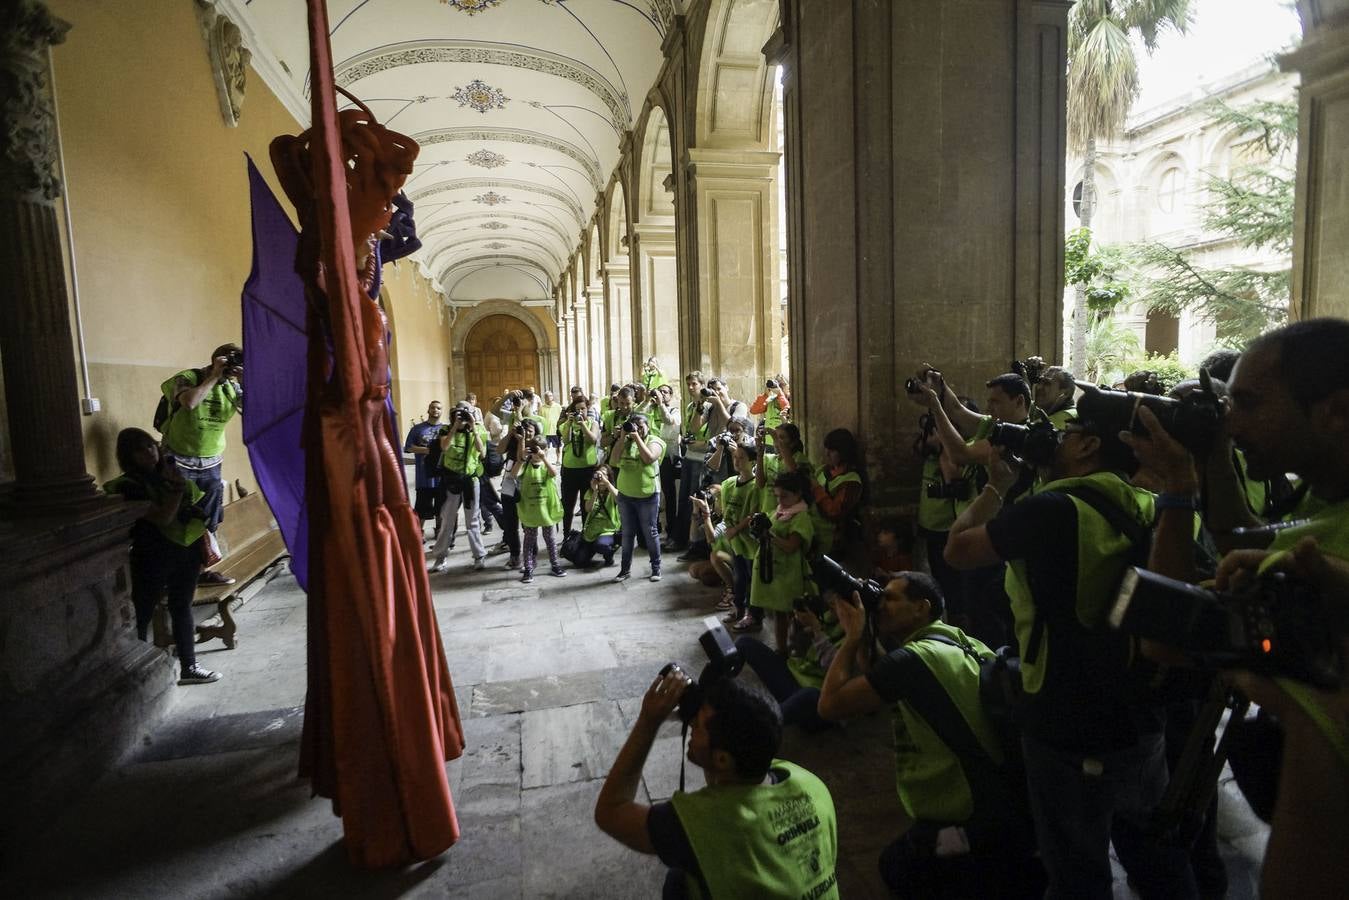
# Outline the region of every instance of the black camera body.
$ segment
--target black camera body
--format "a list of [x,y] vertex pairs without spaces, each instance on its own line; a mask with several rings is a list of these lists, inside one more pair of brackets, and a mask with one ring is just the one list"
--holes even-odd
[[1243,593],[1218,593],[1132,566],[1124,573],[1110,617],[1111,625],[1130,634],[1176,647],[1201,666],[1214,669],[1241,668],[1272,676],[1285,676],[1330,690],[1339,685],[1344,663],[1339,649],[1340,630],[1319,592],[1282,572],[1267,573]]
[[884,595],[884,586],[872,579],[860,579],[850,574],[837,562],[828,556],[822,556],[817,560],[812,562],[811,566],[813,579],[822,593],[831,591],[846,599],[856,592],[861,599],[863,609],[870,615],[877,609]]
[[[689,684],[680,698],[678,706],[678,716],[685,727],[689,726],[697,715],[704,701],[707,690],[720,680],[737,676],[744,666],[744,659],[736,648],[734,641],[717,618],[713,616],[703,619],[704,631],[698,642],[709,660],[696,681]],[[658,673],[663,677],[673,670],[681,668],[677,662],[669,662]]]
[[1156,416],[1168,434],[1197,456],[1202,456],[1210,449],[1221,427],[1223,415],[1220,399],[1213,390],[1207,371],[1201,371],[1202,389],[1191,392],[1179,400],[1167,397],[1102,389],[1091,385],[1082,385],[1084,392],[1076,404],[1079,421],[1105,427],[1115,431],[1147,432],[1138,420],[1138,408],[1147,407]]
[[751,517],[748,529],[752,537],[758,541],[764,541],[771,535],[772,525],[772,519],[765,513],[761,511],[754,513]]
[[998,423],[994,425],[988,439],[991,445],[1009,450],[1027,464],[1035,466],[1048,466],[1053,463],[1055,451],[1060,441],[1060,433],[1048,422],[1039,422],[1029,425],[1020,425],[1008,423]]

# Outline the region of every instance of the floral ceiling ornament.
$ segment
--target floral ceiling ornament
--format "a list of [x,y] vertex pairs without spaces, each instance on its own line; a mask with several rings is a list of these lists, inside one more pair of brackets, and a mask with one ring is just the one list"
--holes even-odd
[[483,148],[466,155],[466,161],[473,165],[485,168],[497,168],[505,165],[508,161],[504,155]]
[[459,103],[460,107],[468,106],[482,114],[491,109],[504,109],[509,99],[502,90],[490,86],[480,79],[475,79],[466,86],[456,88],[451,98]]
[[440,0],[442,5],[448,5],[457,10],[466,13],[471,16],[499,5],[503,0]]
[[483,223],[481,227],[488,230],[502,230],[509,227],[506,223],[494,220]]
[[489,190],[485,193],[474,197],[474,201],[478,203],[490,206],[494,206],[510,202],[508,197]]

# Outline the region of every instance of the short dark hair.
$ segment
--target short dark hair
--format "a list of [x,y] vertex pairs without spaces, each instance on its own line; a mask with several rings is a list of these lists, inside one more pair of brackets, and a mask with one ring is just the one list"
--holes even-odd
[[944,595],[939,584],[933,576],[925,573],[914,571],[903,571],[894,573],[893,578],[901,578],[906,581],[906,593],[909,597],[927,600],[930,605],[930,621],[935,622],[941,620],[945,613],[946,605]]
[[810,482],[806,475],[799,471],[781,471],[775,478],[771,486],[794,492],[800,496],[807,502],[811,497]]
[[1207,356],[1200,364],[1199,368],[1207,370],[1211,377],[1225,382],[1230,380],[1231,374],[1241,355],[1240,351],[1228,348],[1216,350]]
[[1246,352],[1270,349],[1278,351],[1280,372],[1284,376],[1295,399],[1305,409],[1335,390],[1349,386],[1349,320],[1334,318],[1317,318],[1292,323],[1264,334],[1254,340]]
[[789,436],[796,448],[801,449],[803,445],[799,428],[795,423],[787,422],[782,422],[777,426],[777,430],[782,430]]
[[1029,410],[1032,400],[1031,388],[1023,377],[1014,373],[1005,373],[986,382],[986,388],[999,388],[1011,398],[1021,397],[1025,406]]
[[851,431],[845,428],[839,428],[831,431],[824,437],[823,446],[828,450],[833,450],[839,453],[845,463],[852,467],[856,467],[860,461],[860,448],[857,440]]
[[705,693],[705,701],[712,712],[706,721],[711,749],[727,752],[734,760],[737,774],[746,779],[761,779],[766,776],[779,749],[782,737],[782,718],[778,704],[761,691],[733,678],[724,678],[711,685]]
[[159,443],[147,432],[138,428],[125,428],[118,433],[115,454],[118,463],[123,472],[130,473],[133,469],[132,455],[138,450],[147,446],[155,446]]

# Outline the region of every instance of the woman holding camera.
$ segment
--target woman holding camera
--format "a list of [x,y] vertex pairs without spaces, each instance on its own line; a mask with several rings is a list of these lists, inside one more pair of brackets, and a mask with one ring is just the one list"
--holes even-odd
[[619,438],[610,453],[609,464],[618,471],[617,485],[622,532],[622,550],[620,571],[613,580],[621,582],[629,578],[633,550],[639,531],[645,536],[651,565],[650,582],[661,581],[661,555],[657,521],[660,499],[658,479],[659,462],[665,451],[665,442],[650,433],[649,421],[645,415],[633,414],[623,423]]
[[589,413],[588,404],[583,396],[573,400],[563,415],[559,428],[562,445],[561,505],[563,512],[563,535],[570,533],[577,501],[590,483],[598,460],[597,448],[600,438],[599,423]]
[[221,676],[198,665],[195,655],[195,625],[191,607],[202,562],[199,542],[206,533],[205,512],[201,505],[205,493],[195,484],[183,478],[173,461],[160,455],[157,442],[144,430],[129,427],[118,434],[115,453],[123,474],[104,484],[104,491],[135,501],[150,501],[147,512],[133,524],[131,535],[130,571],[138,637],[145,641],[156,605],[162,597],[166,597],[181,670],[180,685],[216,682]]
[[522,584],[533,583],[533,571],[537,556],[539,532],[542,528],[544,542],[548,551],[552,576],[564,577],[566,573],[560,564],[554,530],[563,517],[557,482],[557,471],[548,456],[544,439],[535,426],[524,441],[522,453],[513,470],[518,486],[517,509],[523,532]]
[[[776,501],[775,509],[756,525],[751,522],[751,530],[760,540],[753,564],[750,596],[751,614],[732,627],[741,632],[761,630],[764,611],[774,611],[775,647],[780,655],[786,655],[791,612],[795,601],[813,592],[813,586],[808,586],[807,561],[814,538],[814,528],[806,500],[810,491],[810,482],[802,472],[781,472],[773,481],[772,494]],[[771,563],[765,561],[766,554],[771,557]]]

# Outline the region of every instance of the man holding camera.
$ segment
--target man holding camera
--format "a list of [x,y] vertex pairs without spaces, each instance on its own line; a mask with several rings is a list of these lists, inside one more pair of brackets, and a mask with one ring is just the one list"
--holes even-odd
[[[1028,839],[1024,791],[1005,767],[1000,741],[980,702],[980,663],[992,655],[985,645],[941,621],[946,606],[939,585],[930,575],[914,572],[894,573],[873,609],[865,610],[859,593],[831,604],[845,635],[820,688],[819,714],[826,719],[842,720],[892,707],[894,722],[897,792],[913,826],[881,854],[881,875],[897,896],[921,898],[948,896],[1029,897],[1043,890],[1043,875],[1033,858],[1034,844]],[[870,617],[875,637],[888,652],[872,665],[866,625]]]
[[[797,765],[774,758],[781,742],[782,725],[776,702],[732,678],[719,678],[709,685],[694,685],[678,667],[671,667],[647,689],[636,723],[600,790],[594,820],[603,831],[637,852],[657,855],[669,868],[664,897],[805,897],[822,900],[838,897],[836,866],[838,850],[834,804],[826,786],[814,775]],[[692,793],[679,792],[669,801],[649,806],[635,799],[644,766],[660,727],[678,707],[689,728],[688,760],[703,769],[708,786]],[[699,690],[702,701],[693,709],[679,702],[689,690]]]
[[441,449],[442,485],[445,495],[440,515],[442,525],[431,555],[435,558],[430,571],[437,573],[447,570],[447,557],[457,531],[459,508],[465,507],[466,527],[475,570],[484,569],[486,553],[480,535],[478,510],[480,494],[479,478],[484,472],[483,460],[488,436],[486,429],[477,424],[472,409],[462,401],[452,412],[449,425],[443,429],[439,440]]
[[[225,428],[231,417],[243,411],[243,350],[237,345],[229,342],[212,351],[210,366],[181,371],[160,386],[167,405],[167,420],[156,426],[162,429],[164,450],[185,479],[194,483],[204,494],[200,505],[206,514],[206,526],[212,542],[223,516],[224,488],[221,467],[225,445]],[[200,584],[231,584],[235,580],[218,572],[203,571],[198,579]]]
[[1154,518],[1153,496],[1128,484],[1137,463],[1113,422],[1095,422],[1085,417],[1059,436],[1047,482],[1034,494],[1006,507],[1003,500],[1021,473],[993,447],[988,456],[989,483],[952,526],[945,556],[958,570],[1008,562],[1005,584],[1014,617],[1024,701],[1018,709],[1030,802],[1040,850],[1050,881],[1047,897],[1111,897],[1113,879],[1109,858],[1112,833],[1118,854],[1143,897],[1190,897],[1197,893],[1185,852],[1142,839],[1136,826],[1162,798],[1168,779],[1160,715],[1131,689],[1128,636],[1109,628],[1106,620],[1122,575],[1139,551],[1131,533],[1149,528]]

